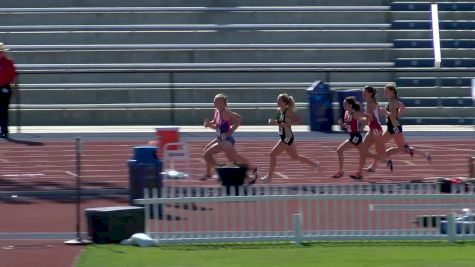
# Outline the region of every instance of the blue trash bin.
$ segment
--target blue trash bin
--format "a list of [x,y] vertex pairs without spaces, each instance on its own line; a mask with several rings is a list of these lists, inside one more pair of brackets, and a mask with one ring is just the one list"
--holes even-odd
[[134,158],[128,161],[129,173],[129,204],[137,206],[137,205],[133,203],[134,199],[143,198],[144,194],[144,189],[148,189],[157,188],[159,196],[160,198],[161,189],[163,184],[161,172],[162,172],[163,165],[161,160],[157,158],[156,153],[157,147],[153,146],[139,146],[134,148]]
[[309,122],[311,131],[315,131],[332,132],[333,119],[332,104],[333,97],[331,92],[328,86],[321,81],[316,81],[306,90],[309,97]]
[[[343,106],[343,102],[346,97],[349,97],[354,96],[358,102],[360,102],[363,106],[363,102],[362,89],[352,89],[350,90],[335,90],[336,97],[338,102],[338,110],[340,110],[336,113],[339,115],[338,119],[342,119],[343,120],[345,110],[344,110]],[[343,130],[345,129],[340,129]]]

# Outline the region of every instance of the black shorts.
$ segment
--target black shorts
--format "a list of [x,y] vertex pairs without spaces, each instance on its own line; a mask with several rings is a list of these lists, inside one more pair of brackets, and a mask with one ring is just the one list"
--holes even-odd
[[403,132],[402,127],[402,125],[396,126],[397,127],[393,126],[393,125],[390,120],[387,123],[387,131],[392,135],[397,133],[401,133]]
[[363,140],[362,135],[359,132],[355,133],[350,133],[350,135],[349,142],[355,145],[358,145],[363,142],[361,141]]
[[284,135],[280,135],[280,138],[282,142],[288,145],[290,145],[294,142],[294,138],[293,136],[289,137],[287,137]]

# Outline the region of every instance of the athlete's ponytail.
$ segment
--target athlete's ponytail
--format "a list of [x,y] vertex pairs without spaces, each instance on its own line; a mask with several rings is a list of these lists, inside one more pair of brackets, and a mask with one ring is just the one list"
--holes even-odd
[[385,89],[392,91],[394,94],[395,99],[399,100],[398,93],[396,86],[394,83],[388,83],[387,85],[386,83]]
[[218,94],[214,97],[214,101],[216,101],[216,99],[222,99],[223,102],[226,107],[228,107],[228,97],[224,94],[220,93]]
[[376,105],[378,105],[378,103],[376,99],[377,90],[371,86],[368,86],[368,85],[364,87],[364,91],[368,92],[369,94],[370,92],[371,98]]
[[356,100],[354,96],[349,96],[351,97],[346,97],[344,101],[346,101],[352,108],[352,109],[356,111],[360,111],[361,109],[361,104],[357,101]]
[[288,95],[287,93],[283,93],[278,96],[278,99],[282,99],[282,100],[290,110],[295,111],[296,111],[297,107],[296,109],[295,101],[293,97]]

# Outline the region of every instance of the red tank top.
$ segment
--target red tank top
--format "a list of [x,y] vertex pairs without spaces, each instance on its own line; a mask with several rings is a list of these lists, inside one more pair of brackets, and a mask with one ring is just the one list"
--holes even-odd
[[372,115],[372,119],[369,124],[369,128],[371,129],[378,130],[382,130],[382,128],[379,119],[379,112],[377,108],[373,110]]
[[12,83],[16,76],[17,75],[16,70],[11,60],[5,57],[1,58],[0,59],[0,86],[6,85]]
[[352,113],[345,111],[344,118],[344,123],[346,127],[348,133],[357,133],[358,131],[358,122],[357,120],[353,118]]

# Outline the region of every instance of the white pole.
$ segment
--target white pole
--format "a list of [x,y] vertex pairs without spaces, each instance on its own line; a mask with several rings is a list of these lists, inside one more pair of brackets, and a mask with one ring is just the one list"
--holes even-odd
[[440,39],[439,26],[438,9],[438,5],[436,4],[431,4],[432,25],[433,42],[434,56],[434,67],[436,68],[440,68],[441,66],[441,54]]
[[475,78],[473,78],[472,81],[472,91],[471,89],[472,93],[472,99],[474,102],[475,105]]

